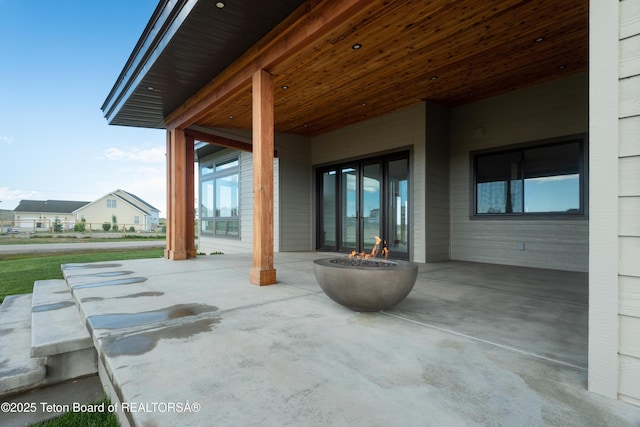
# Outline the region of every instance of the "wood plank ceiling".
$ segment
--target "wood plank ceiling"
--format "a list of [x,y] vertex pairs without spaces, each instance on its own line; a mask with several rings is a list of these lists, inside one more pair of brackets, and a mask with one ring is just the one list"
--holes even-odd
[[[398,0],[367,2],[347,19],[294,53],[283,57],[267,69],[276,78],[275,115],[277,132],[306,135],[317,135],[429,99],[450,106],[456,106],[588,70],[588,0]],[[251,129],[251,85],[244,85],[230,96],[215,104],[193,124],[210,127]],[[316,2],[331,7],[331,2]],[[283,31],[280,26],[273,31]]]

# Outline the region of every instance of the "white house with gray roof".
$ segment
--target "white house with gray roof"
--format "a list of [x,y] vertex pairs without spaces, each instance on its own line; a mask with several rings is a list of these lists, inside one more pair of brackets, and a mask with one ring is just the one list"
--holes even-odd
[[72,229],[76,221],[76,216],[75,211],[90,203],[86,201],[42,200],[22,200],[14,210],[14,223],[15,227],[26,230],[45,230],[50,228],[53,223],[57,220],[68,228],[70,226]]
[[75,224],[83,220],[92,230],[101,230],[103,223],[116,224],[127,229],[133,228],[137,231],[150,231],[159,225],[159,210],[134,194],[118,189],[103,196],[93,202],[52,200],[41,201],[35,200],[22,200],[14,210],[14,226],[25,231],[49,230],[57,219],[65,230],[72,230]]
[[85,220],[87,224],[91,224],[92,229],[101,229],[101,224],[106,223],[115,223],[128,229],[132,227],[137,231],[143,230],[148,232],[158,226],[159,222],[159,210],[134,194],[118,189],[103,196],[93,202],[83,205],[74,211],[78,221]]

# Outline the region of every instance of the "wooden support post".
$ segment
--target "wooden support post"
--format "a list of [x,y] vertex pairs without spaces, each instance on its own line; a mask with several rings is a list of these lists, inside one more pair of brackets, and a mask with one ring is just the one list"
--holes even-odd
[[273,166],[274,156],[274,107],[273,78],[269,73],[263,70],[254,72],[252,80],[253,102],[253,165],[254,187],[253,220],[253,267],[250,272],[250,283],[257,285],[268,285],[276,283],[276,271],[273,265],[274,243],[274,170]]
[[173,260],[183,260],[195,256],[194,229],[194,193],[193,170],[193,139],[188,144],[183,129],[175,129],[168,131],[167,146],[167,231],[167,243],[164,256]]

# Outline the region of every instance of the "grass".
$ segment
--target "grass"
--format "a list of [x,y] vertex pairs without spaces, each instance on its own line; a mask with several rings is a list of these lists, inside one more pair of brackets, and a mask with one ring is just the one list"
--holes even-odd
[[[104,250],[78,251],[50,254],[37,254],[32,253],[0,255],[0,303],[9,295],[32,293],[34,280],[53,279],[62,279],[61,264],[70,263],[80,263],[153,258],[160,258],[163,254],[163,249],[136,249],[134,250],[116,250],[108,251]],[[70,412],[51,420],[34,425],[38,427],[120,427],[115,413],[106,412]],[[105,397],[102,401],[92,402],[92,406],[104,403],[107,408],[111,402]]]
[[[40,423],[33,425],[37,427],[119,427],[119,423],[115,414],[107,411],[103,412],[69,412],[61,416],[45,422]],[[110,406],[110,402],[106,397],[102,400],[97,402],[92,402],[91,405],[97,405],[102,404],[106,407]]]
[[79,243],[102,242],[116,242],[124,240],[137,240],[162,241],[166,239],[166,236],[162,235],[140,235],[128,234],[123,237],[83,237],[80,238],[72,236],[57,235],[54,237],[50,234],[42,234],[40,235],[34,235],[30,237],[24,237],[17,235],[0,236],[0,245],[31,244],[62,243]]
[[118,250],[108,251],[103,250],[91,250],[79,252],[71,252],[47,254],[14,254],[0,255],[0,303],[9,295],[31,293],[33,289],[33,284],[35,280],[56,279],[62,279],[61,264],[72,263],[81,263],[150,258],[160,258],[163,254],[163,249],[152,249]]

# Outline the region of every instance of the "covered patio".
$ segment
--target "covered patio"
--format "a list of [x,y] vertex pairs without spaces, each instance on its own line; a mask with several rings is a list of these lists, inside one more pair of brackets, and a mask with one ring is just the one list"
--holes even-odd
[[421,265],[415,289],[401,304],[384,313],[355,313],[333,302],[322,293],[313,276],[311,260],[329,255],[314,252],[277,254],[275,260],[279,273],[279,286],[260,289],[247,284],[251,255],[209,255],[179,263],[156,259],[63,266],[64,275],[90,331],[98,353],[100,378],[108,386],[112,402],[149,406],[149,402],[199,404],[197,411],[174,411],[136,407],[120,415],[123,425],[420,425],[561,425],[566,426],[637,425],[640,409],[587,392],[587,285],[586,274],[452,261]]
[[[567,314],[586,316],[588,299],[588,389],[601,395],[639,404],[640,346],[637,341],[640,235],[638,224],[638,113],[637,8],[632,0],[611,3],[583,0],[438,1],[300,0],[220,2],[184,0],[160,2],[101,109],[110,124],[167,129],[167,259],[186,260],[197,257],[193,229],[197,193],[201,245],[214,250],[252,254],[236,256],[247,272],[231,274],[257,285],[289,284],[274,263],[288,252],[357,248],[366,244],[365,227],[376,229],[409,260],[421,263],[454,260],[513,265],[574,271],[589,279],[588,291],[535,285],[535,297],[507,279],[510,267],[501,267],[491,280],[475,279],[474,287],[448,286],[442,292],[480,289],[479,284],[490,283],[482,295],[467,296],[452,306],[444,295],[425,320],[422,305],[412,309],[410,300],[394,314],[410,316],[414,325],[428,324],[480,340],[486,337],[474,327],[485,324],[498,344],[585,369],[586,325],[560,328]],[[542,327],[527,331],[545,339],[521,340],[522,332],[509,320],[519,312],[560,329],[554,332]],[[211,148],[206,156],[207,189],[194,187],[194,145],[199,142]],[[527,182],[547,182],[542,198],[558,197],[570,205],[544,206],[526,188]],[[492,309],[493,303],[508,295],[532,302],[523,309]],[[233,204],[218,204],[215,187],[230,182]],[[377,184],[375,204],[365,206],[365,181]],[[254,305],[274,290],[261,294],[244,288],[243,299]],[[554,186],[562,181],[574,182],[568,198]],[[546,313],[547,305],[562,304],[562,314]],[[580,296],[568,305],[565,292]],[[537,276],[538,269],[519,274]]]

